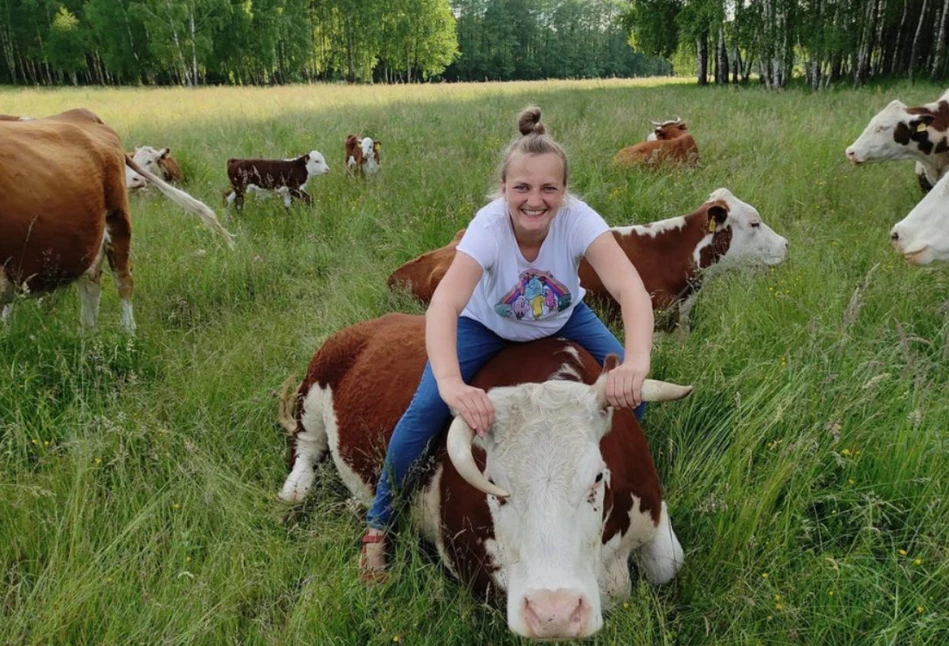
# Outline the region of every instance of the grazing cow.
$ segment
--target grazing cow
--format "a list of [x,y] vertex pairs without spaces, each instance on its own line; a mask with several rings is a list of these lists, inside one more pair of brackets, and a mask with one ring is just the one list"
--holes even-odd
[[[150,146],[137,146],[133,153],[128,153],[136,163],[169,183],[180,183],[184,179],[182,171],[176,159],[170,153],[170,148],[156,149]],[[128,188],[136,188],[138,187],[128,183]]]
[[889,160],[915,160],[919,184],[925,194],[949,170],[949,89],[937,101],[920,106],[908,107],[899,100],[895,100],[873,117],[863,132],[845,151],[846,157],[855,164]]
[[235,204],[239,209],[243,204],[245,191],[273,191],[283,197],[285,207],[289,208],[292,198],[302,199],[306,205],[312,205],[312,197],[304,190],[311,177],[323,175],[330,171],[322,154],[315,150],[296,158],[279,160],[255,159],[228,159],[227,164],[227,172],[231,187],[225,192],[225,201],[226,205]]
[[[483,440],[472,444],[474,433],[459,416],[436,444],[433,461],[419,474],[420,490],[414,495],[415,517],[425,538],[433,543],[448,570],[480,598],[499,601],[506,594],[507,623],[512,632],[532,638],[553,639],[590,636],[602,627],[602,606],[628,597],[631,587],[628,560],[635,549],[647,579],[658,584],[672,580],[683,561],[683,551],[672,529],[660,485],[643,433],[630,410],[608,408],[600,366],[585,350],[565,340],[552,338],[508,346],[483,368],[471,383],[486,390],[496,410],[495,422]],[[284,396],[280,418],[291,437],[291,472],[279,495],[284,501],[300,501],[312,486],[316,464],[329,452],[343,481],[358,500],[369,505],[383,466],[385,447],[397,421],[409,404],[425,363],[424,317],[391,314],[347,328],[330,337],[316,353],[295,398]],[[648,380],[643,387],[644,398],[654,401],[684,397],[692,388]],[[618,359],[612,354],[602,370],[614,368]]]
[[692,136],[687,131],[687,125],[678,117],[674,120],[659,122],[653,121],[654,131],[648,136],[646,141],[622,149],[614,156],[613,163],[621,166],[647,165],[655,165],[667,162],[692,166],[698,164],[698,149]]
[[927,265],[935,261],[949,262],[949,172],[935,184],[932,189],[910,212],[906,217],[895,225],[891,231],[891,241],[896,250],[909,262],[915,265]]
[[[688,327],[688,313],[705,271],[713,267],[724,267],[746,261],[775,265],[783,262],[787,255],[788,241],[765,224],[755,208],[735,197],[728,189],[720,188],[713,192],[707,201],[691,214],[646,224],[611,228],[613,234],[638,271],[651,298],[654,310],[671,310],[672,316],[656,320],[663,327],[681,326],[684,332]],[[454,257],[455,249],[463,234],[462,229],[448,246],[427,253],[402,265],[388,279],[389,288],[404,285],[426,305]],[[609,316],[617,318],[620,312],[619,307],[585,259],[579,269],[580,280],[590,301],[606,307]]]
[[380,165],[379,151],[381,147],[381,141],[372,139],[368,137],[361,138],[357,135],[350,134],[345,141],[345,162],[347,173],[353,175],[375,174],[379,169]]
[[169,198],[196,216],[233,246],[232,236],[223,228],[210,208],[136,164],[124,151],[118,135],[91,111],[79,109],[41,119],[0,122],[0,232],[0,304],[5,319],[17,289],[38,295],[77,280],[81,299],[81,324],[91,329],[96,323],[103,260],[107,258],[115,276],[122,305],[121,323],[128,332],[134,330],[130,257],[131,221],[124,172],[128,168],[159,188]]

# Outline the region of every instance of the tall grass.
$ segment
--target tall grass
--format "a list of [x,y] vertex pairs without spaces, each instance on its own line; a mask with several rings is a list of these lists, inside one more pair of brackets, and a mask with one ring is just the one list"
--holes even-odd
[[[614,224],[645,222],[690,212],[720,185],[749,202],[791,243],[789,262],[770,270],[744,269],[712,276],[701,290],[688,337],[657,336],[652,374],[697,385],[690,400],[651,408],[645,427],[688,561],[675,583],[655,589],[634,572],[633,597],[608,615],[599,643],[650,644],[742,643],[935,644],[949,641],[949,434],[949,269],[908,267],[887,245],[888,229],[920,199],[910,163],[851,168],[842,152],[887,101],[929,102],[945,88],[923,85],[807,93],[617,81],[369,87],[321,86],[241,89],[2,90],[3,112],[40,116],[81,105],[95,110],[127,143],[170,146],[189,177],[185,189],[218,208],[229,156],[291,157],[316,148],[326,155],[333,172],[310,183],[314,207],[248,200],[243,213],[221,213],[239,240],[231,253],[195,221],[156,194],[133,197],[137,336],[120,334],[118,296],[105,284],[98,334],[80,336],[75,289],[17,302],[0,347],[0,643],[514,643],[501,612],[476,604],[421,548],[410,530],[399,534],[395,573],[389,584],[367,591],[356,579],[356,553],[362,526],[328,464],[321,468],[316,495],[291,515],[274,498],[286,474],[284,439],[275,420],[274,391],[290,372],[300,375],[320,342],[341,327],[396,309],[421,312],[419,305],[385,290],[385,278],[400,262],[449,240],[491,192],[500,151],[514,134],[518,109],[535,102],[571,157],[571,187]],[[640,172],[611,167],[612,153],[644,137],[651,119],[686,118],[703,159],[695,170]],[[342,166],[343,140],[351,131],[383,140],[382,172],[364,182],[345,177]]]

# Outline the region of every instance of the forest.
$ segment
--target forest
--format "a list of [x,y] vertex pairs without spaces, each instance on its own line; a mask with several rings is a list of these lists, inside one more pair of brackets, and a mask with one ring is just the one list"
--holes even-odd
[[947,0],[385,0],[0,0],[0,85],[258,85],[306,82],[394,83],[690,75],[700,84],[760,82],[770,87],[784,87],[796,79],[817,90],[839,81],[859,85],[872,78],[938,79],[947,76]]

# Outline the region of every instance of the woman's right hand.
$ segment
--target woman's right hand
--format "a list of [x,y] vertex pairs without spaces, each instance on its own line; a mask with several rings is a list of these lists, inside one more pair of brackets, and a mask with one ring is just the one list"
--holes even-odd
[[464,420],[479,436],[483,437],[494,421],[494,407],[484,390],[465,384],[462,380],[458,379],[445,384],[439,384],[439,394],[442,399],[453,411],[462,416]]

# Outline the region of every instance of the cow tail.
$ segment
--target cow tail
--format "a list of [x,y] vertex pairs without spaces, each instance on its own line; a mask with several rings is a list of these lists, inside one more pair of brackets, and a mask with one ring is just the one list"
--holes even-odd
[[296,382],[294,375],[290,375],[284,382],[279,393],[278,414],[278,419],[281,426],[290,437],[295,436],[297,429],[297,423],[295,415],[296,409],[295,405],[298,399],[296,390],[292,390]]
[[229,248],[235,249],[234,235],[226,230],[219,221],[213,210],[205,204],[186,193],[168,184],[155,175],[139,166],[127,153],[124,159],[127,166],[153,184],[170,199],[186,210],[195,214],[201,219],[204,225],[212,231],[222,236]]

